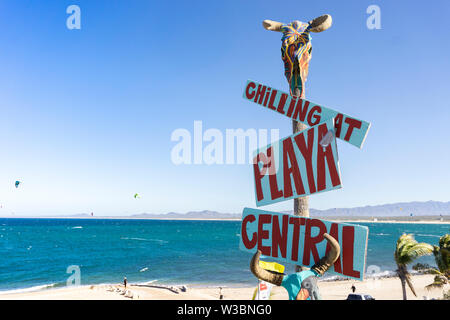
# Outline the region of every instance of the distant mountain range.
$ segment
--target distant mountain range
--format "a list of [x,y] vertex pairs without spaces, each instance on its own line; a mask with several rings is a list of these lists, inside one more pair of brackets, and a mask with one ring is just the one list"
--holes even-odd
[[202,211],[195,211],[184,213],[185,214],[172,212],[165,214],[152,214],[146,213],[131,215],[132,218],[144,218],[167,219],[233,219],[240,218],[242,214],[240,213],[238,214],[222,213],[214,211],[204,210]]
[[[372,206],[368,206],[351,208],[335,208],[324,210],[310,209],[310,217],[336,217],[347,218],[382,217],[411,217],[428,217],[445,216],[446,220],[450,217],[450,202],[428,201],[426,202],[405,202]],[[129,216],[115,216],[110,218],[125,218],[168,219],[240,219],[243,213],[222,213],[215,211],[204,210],[202,211],[193,211],[185,213],[170,212],[165,214],[156,214],[146,213],[136,214]],[[46,217],[88,218],[92,215],[84,213],[67,216],[60,215],[56,216],[48,216]],[[105,216],[96,216],[94,213],[94,218],[109,218]],[[280,212],[292,214],[293,210]]]
[[410,216],[411,214],[414,216],[431,216],[450,215],[450,202],[428,201],[426,202],[405,202],[372,206],[368,206],[351,208],[335,208],[323,210],[310,209],[310,214],[320,216],[363,216],[378,217],[401,216]]
[[[406,202],[380,205],[349,208],[335,208],[324,210],[310,209],[310,216],[324,217],[328,216],[363,217],[390,217],[414,216],[431,216],[450,215],[450,202],[429,201],[425,202]],[[241,217],[242,213],[220,213],[220,212],[204,210],[205,211],[195,211],[184,213],[184,214],[172,212],[165,214],[150,214],[146,213],[133,215],[130,217],[137,218],[179,219],[235,219]],[[294,211],[284,211],[282,212],[292,214]]]

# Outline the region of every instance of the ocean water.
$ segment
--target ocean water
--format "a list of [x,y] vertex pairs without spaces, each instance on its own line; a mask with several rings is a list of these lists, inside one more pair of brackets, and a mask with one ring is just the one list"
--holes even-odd
[[[132,283],[188,284],[202,286],[219,285],[240,286],[252,286],[256,284],[256,280],[249,270],[251,255],[239,250],[240,221],[205,221],[106,219],[24,219],[0,218],[0,291],[23,291],[65,286],[67,279],[73,274],[67,272],[70,265],[80,267],[81,285],[122,282],[124,275]],[[440,236],[450,232],[450,225],[439,224],[357,223],[369,227],[369,236],[367,258],[368,276],[386,275],[396,270],[392,254],[398,238],[403,232],[412,233],[419,242],[437,244]],[[417,262],[435,264],[432,256],[419,258]],[[287,266],[287,272],[293,271],[293,266]]]

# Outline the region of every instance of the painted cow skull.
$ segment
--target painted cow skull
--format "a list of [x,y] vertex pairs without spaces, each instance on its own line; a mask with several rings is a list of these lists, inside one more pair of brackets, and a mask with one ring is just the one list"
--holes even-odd
[[282,32],[282,57],[285,67],[285,75],[288,81],[290,88],[290,92],[292,96],[304,98],[304,85],[307,79],[309,63],[312,49],[310,32],[318,33],[326,30],[331,26],[332,22],[331,16],[326,14],[312,20],[307,23],[302,22],[297,20],[287,24],[270,20],[264,20],[263,25],[265,29],[272,31]]
[[321,298],[317,283],[317,278],[325,273],[334,263],[338,258],[340,254],[340,247],[338,242],[333,237],[326,233],[323,235],[330,245],[331,249],[326,256],[320,259],[317,263],[312,266],[310,270],[305,270],[287,275],[263,269],[259,264],[259,260],[261,253],[259,250],[255,253],[250,263],[250,269],[255,276],[259,279],[278,286],[282,286],[287,290],[290,300],[320,300]]

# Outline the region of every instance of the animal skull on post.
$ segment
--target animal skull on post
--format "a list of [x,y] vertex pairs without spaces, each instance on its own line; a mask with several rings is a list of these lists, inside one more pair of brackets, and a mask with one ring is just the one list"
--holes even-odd
[[326,30],[332,25],[332,19],[330,15],[326,14],[312,20],[307,23],[302,22],[297,20],[287,24],[270,20],[264,20],[263,25],[265,29],[272,31],[282,32],[282,57],[285,67],[285,75],[288,81],[291,95],[295,97],[304,98],[304,85],[307,79],[309,63],[311,56],[312,49],[310,32],[318,33]]
[[250,263],[250,269],[255,276],[259,279],[278,286],[283,286],[288,292],[290,300],[320,300],[321,298],[317,284],[317,278],[325,273],[335,262],[339,258],[340,252],[340,247],[338,242],[333,237],[326,233],[323,235],[330,245],[331,249],[326,256],[320,259],[317,263],[312,266],[310,270],[305,270],[287,275],[263,269],[259,265],[259,258],[261,254],[259,250],[255,253]]

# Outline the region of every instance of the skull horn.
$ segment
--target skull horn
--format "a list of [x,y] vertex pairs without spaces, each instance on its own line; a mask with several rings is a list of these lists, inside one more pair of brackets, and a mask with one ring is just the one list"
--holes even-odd
[[283,25],[283,23],[270,20],[264,20],[263,23],[263,27],[268,30],[273,31],[275,31],[280,32]]
[[330,245],[331,249],[327,255],[319,260],[319,261],[310,268],[315,271],[320,275],[323,275],[335,262],[338,258],[340,254],[340,248],[339,244],[333,237],[326,233],[324,233],[324,236]]
[[309,24],[310,28],[309,28],[311,32],[317,33],[320,32],[327,30],[332,24],[332,18],[329,14],[325,14],[310,21]]
[[270,283],[279,286],[281,285],[283,278],[283,274],[273,272],[266,270],[263,268],[259,266],[259,260],[261,253],[259,249],[254,255],[250,263],[250,269],[253,274],[259,279]]

